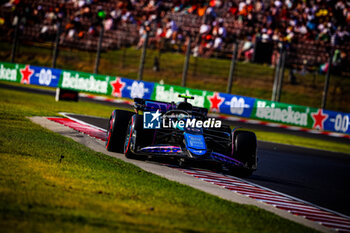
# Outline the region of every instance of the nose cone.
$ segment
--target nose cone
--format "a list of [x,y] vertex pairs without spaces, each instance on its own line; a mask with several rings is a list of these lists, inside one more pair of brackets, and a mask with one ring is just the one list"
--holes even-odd
[[202,155],[206,154],[207,150],[205,140],[202,134],[193,134],[186,132],[184,134],[186,145],[187,150],[191,152],[192,155]]

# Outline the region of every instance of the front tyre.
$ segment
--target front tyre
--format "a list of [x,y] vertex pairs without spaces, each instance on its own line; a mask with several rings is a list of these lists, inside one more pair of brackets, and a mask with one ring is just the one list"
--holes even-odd
[[124,153],[127,158],[140,160],[145,159],[145,156],[141,155],[137,155],[138,150],[143,147],[152,145],[152,143],[154,139],[155,131],[151,129],[144,129],[143,126],[143,115],[134,114],[131,118],[127,127],[127,129],[124,142]]
[[114,110],[112,113],[108,123],[106,139],[106,149],[109,151],[114,152],[123,153],[124,149],[124,141],[128,123],[130,119],[134,113],[129,111],[121,110]]
[[136,137],[135,124],[135,120],[137,117],[137,115],[133,115],[131,118],[127,127],[127,129],[124,142],[124,146],[123,150],[126,158],[133,159],[137,159],[138,157],[132,152],[131,147],[132,146],[134,150],[135,148],[135,141]]

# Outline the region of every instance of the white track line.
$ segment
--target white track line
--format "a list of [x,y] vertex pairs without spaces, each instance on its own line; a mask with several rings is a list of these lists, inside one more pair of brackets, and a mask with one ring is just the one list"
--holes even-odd
[[107,132],[107,130],[91,124],[85,122],[73,117],[67,115],[72,113],[59,112],[59,114],[67,118],[83,125],[84,125],[100,130],[104,132]]

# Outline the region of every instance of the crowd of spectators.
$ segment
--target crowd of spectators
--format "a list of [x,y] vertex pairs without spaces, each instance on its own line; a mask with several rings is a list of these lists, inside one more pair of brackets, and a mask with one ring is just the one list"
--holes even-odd
[[[252,59],[254,41],[264,42],[283,41],[288,44],[297,41],[318,41],[335,45],[341,45],[350,40],[350,2],[346,0],[233,0],[229,1],[215,0],[177,0],[173,1],[161,0],[122,0],[118,1],[106,0],[56,0],[54,5],[39,1],[10,0],[1,7],[13,8],[16,16],[9,24],[15,24],[15,20],[23,20],[22,24],[31,23],[40,24],[40,36],[45,38],[46,35],[58,31],[57,22],[63,22],[63,37],[73,39],[80,39],[93,36],[98,36],[102,20],[105,31],[116,30],[122,26],[137,25],[139,37],[137,48],[142,46],[148,33],[150,43],[160,47],[164,41],[168,41],[171,45],[187,43],[186,37],[189,33],[170,16],[176,14],[182,16],[190,15],[199,17],[201,22],[195,26],[196,36],[192,35],[193,49],[194,55],[210,57],[214,51],[220,51],[226,45],[233,42],[232,28],[242,29],[247,28],[251,30],[243,30],[235,36],[244,41],[241,45],[239,54],[241,58],[248,61]],[[7,20],[1,16],[0,23],[5,24]]]
[[239,24],[254,27],[261,40],[280,40],[290,42],[296,37],[300,40],[316,40],[338,44],[349,39],[350,7],[350,2],[345,0],[311,0],[307,1],[301,0],[273,0],[268,2],[260,0],[253,1],[251,0],[246,0],[230,6],[229,14],[235,18]]

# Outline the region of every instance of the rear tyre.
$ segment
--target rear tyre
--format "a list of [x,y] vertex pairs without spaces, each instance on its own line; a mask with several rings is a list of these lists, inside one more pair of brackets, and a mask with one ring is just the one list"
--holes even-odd
[[236,175],[240,176],[245,177],[251,176],[254,171],[256,170],[257,166],[257,142],[256,135],[252,132],[240,130],[234,133],[234,139],[233,137],[234,146],[233,157],[240,161],[244,164],[244,167],[241,167],[232,169],[232,172]]
[[109,151],[114,152],[123,153],[124,145],[124,141],[128,123],[130,119],[134,113],[129,111],[121,110],[114,110],[112,113],[108,123],[106,139],[106,149]]

